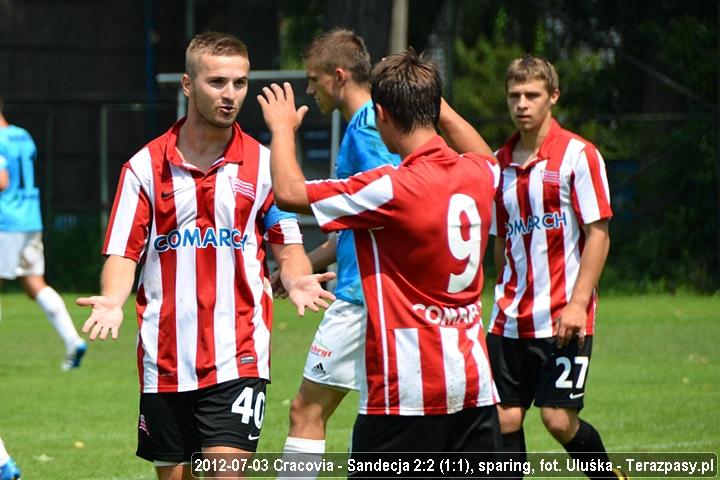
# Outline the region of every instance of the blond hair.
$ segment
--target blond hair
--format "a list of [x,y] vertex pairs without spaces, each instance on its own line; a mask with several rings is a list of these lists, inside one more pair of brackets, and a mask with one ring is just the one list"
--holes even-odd
[[508,67],[506,74],[506,91],[510,81],[517,83],[523,83],[534,80],[541,80],[545,82],[546,88],[550,95],[559,89],[559,79],[555,67],[547,60],[529,55],[525,55],[524,57],[513,60]]
[[206,32],[195,36],[191,41],[186,49],[185,72],[190,78],[194,78],[197,73],[199,60],[200,56],[204,54],[219,56],[241,56],[249,59],[247,47],[244,43],[234,36],[230,34],[218,32]]

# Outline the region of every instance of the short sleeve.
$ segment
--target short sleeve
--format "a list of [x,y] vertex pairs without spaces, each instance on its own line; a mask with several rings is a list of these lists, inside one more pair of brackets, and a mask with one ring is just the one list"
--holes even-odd
[[392,214],[392,201],[394,197],[393,177],[396,169],[390,166],[386,166],[355,175],[347,179],[337,180],[312,181],[306,183],[306,189],[311,208],[322,230],[326,232],[349,229],[367,229],[382,226]]
[[572,196],[573,208],[578,218],[582,224],[587,224],[612,217],[609,189],[605,165],[603,158],[594,146],[589,143],[579,154],[573,170]]
[[265,240],[273,244],[302,244],[302,237],[296,215],[280,209],[272,202],[262,218],[265,231]]
[[129,165],[125,164],[122,169],[114,202],[106,233],[105,241],[102,252],[105,255],[117,255],[131,259],[138,262],[145,251],[151,220],[151,205],[150,200],[141,183]]

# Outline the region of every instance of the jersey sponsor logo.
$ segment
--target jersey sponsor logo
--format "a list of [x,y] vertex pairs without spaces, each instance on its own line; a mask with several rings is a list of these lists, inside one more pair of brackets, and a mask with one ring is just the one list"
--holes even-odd
[[332,351],[323,345],[318,343],[313,342],[310,349],[310,352],[323,358],[327,358],[332,355]]
[[446,326],[456,325],[460,323],[467,324],[474,324],[476,320],[480,318],[480,310],[477,303],[461,307],[449,307],[434,305],[426,306],[422,304],[417,304],[413,305],[412,310],[422,316],[425,321],[433,325]]
[[207,248],[209,245],[216,248],[221,247],[230,247],[243,250],[248,237],[238,229],[218,228],[209,228],[203,233],[199,227],[189,229],[171,230],[168,234],[159,235],[154,239],[153,244],[154,248],[159,252],[164,252],[170,249],[176,249],[182,247],[188,247]]
[[567,225],[566,212],[554,212],[541,215],[532,215],[524,219],[519,218],[505,224],[507,231],[507,236],[511,236],[520,234],[524,235],[530,233],[535,230],[549,230],[561,228]]

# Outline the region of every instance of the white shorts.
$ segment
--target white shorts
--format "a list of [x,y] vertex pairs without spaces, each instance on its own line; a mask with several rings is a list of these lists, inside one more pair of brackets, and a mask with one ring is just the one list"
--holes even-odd
[[0,232],[0,266],[0,278],[11,280],[18,277],[33,276],[40,276],[44,275],[44,250],[41,232]]
[[336,299],[326,311],[317,331],[308,354],[304,371],[304,376],[307,380],[327,386],[344,390],[359,390],[360,383],[365,377],[365,352],[366,310],[363,306]]

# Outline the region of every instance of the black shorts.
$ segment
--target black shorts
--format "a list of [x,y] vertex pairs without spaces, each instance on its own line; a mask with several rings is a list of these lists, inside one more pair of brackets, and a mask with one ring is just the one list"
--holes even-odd
[[255,378],[241,378],[194,391],[173,393],[141,393],[138,427],[138,446],[136,455],[149,461],[189,462],[193,453],[199,452],[203,447],[226,446],[238,448],[252,452],[256,450],[264,415],[266,380]]
[[[433,455],[442,452],[496,452],[500,447],[502,442],[496,405],[466,409],[449,415],[404,416],[398,415],[358,415],[353,428],[350,458],[357,462],[375,463],[380,459],[392,462],[400,458],[406,460],[411,470],[402,473],[401,477],[427,478],[437,476],[426,469],[418,471],[415,467],[439,466],[442,455]],[[348,477],[398,478],[397,472],[385,471],[374,471],[370,472],[351,472]],[[386,453],[389,452],[408,452],[404,457],[401,453]],[[490,457],[495,458],[495,454],[490,453]],[[487,456],[478,454],[478,458]]]
[[500,405],[511,406],[520,406],[527,409],[534,403],[539,407],[553,407],[574,408],[580,411],[584,405],[585,388],[592,348],[592,336],[586,336],[582,350],[578,348],[577,336],[567,345],[559,350],[556,345],[556,338],[530,339],[518,339],[508,338],[493,334],[487,334],[488,353],[493,376],[500,396]]
[[452,414],[442,415],[409,416],[395,415],[357,415],[352,434],[351,453],[356,452],[453,452],[486,451],[494,450],[500,441],[499,424],[495,405],[466,409]]

